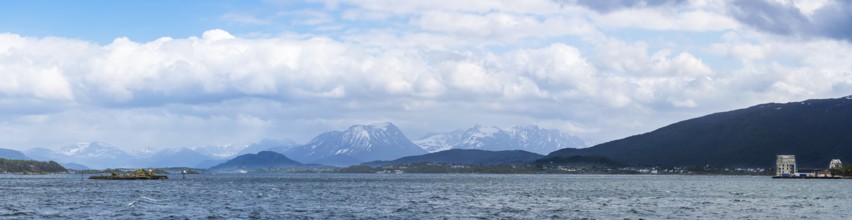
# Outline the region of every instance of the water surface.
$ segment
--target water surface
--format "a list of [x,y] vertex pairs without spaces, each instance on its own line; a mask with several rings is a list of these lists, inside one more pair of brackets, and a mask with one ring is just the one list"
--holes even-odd
[[110,181],[81,179],[79,175],[0,175],[0,218],[52,218],[75,219],[204,218],[353,219],[375,218],[386,219],[439,218],[462,219],[579,219],[583,218],[606,219],[778,219],[851,219],[852,180],[773,179],[763,176],[665,176],[643,175],[494,175],[448,174],[203,174],[188,175],[185,180],[179,175],[172,175],[170,180],[156,181]]

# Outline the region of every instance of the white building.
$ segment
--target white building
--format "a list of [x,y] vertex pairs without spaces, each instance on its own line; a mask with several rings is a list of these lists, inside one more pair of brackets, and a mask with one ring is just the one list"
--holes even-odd
[[829,169],[838,169],[842,168],[842,162],[838,159],[834,159],[830,161]]
[[795,175],[795,174],[797,170],[796,168],[795,155],[777,155],[776,166],[776,176],[782,176],[786,175],[791,176]]

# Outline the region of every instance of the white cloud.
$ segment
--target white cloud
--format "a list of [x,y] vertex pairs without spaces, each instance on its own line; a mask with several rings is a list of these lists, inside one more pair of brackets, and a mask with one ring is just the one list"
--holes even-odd
[[[55,50],[43,50],[44,39],[12,37],[5,42],[5,57],[2,67],[32,70],[26,76],[39,76],[38,80],[7,80],[0,87],[5,94],[20,98],[65,100],[119,117],[138,108],[170,109],[164,115],[148,114],[144,120],[167,123],[161,126],[187,129],[198,126],[233,123],[256,128],[245,130],[238,138],[255,137],[266,133],[266,129],[280,129],[295,118],[345,118],[346,123],[357,123],[361,120],[376,121],[407,121],[408,116],[397,111],[425,114],[417,117],[464,117],[481,112],[491,112],[476,119],[487,120],[518,114],[533,114],[516,120],[566,121],[571,123],[574,130],[628,133],[644,127],[642,121],[673,109],[692,109],[685,112],[702,112],[703,103],[722,98],[724,94],[713,95],[716,91],[752,87],[739,87],[738,80],[767,82],[765,89],[754,93],[783,93],[792,98],[832,92],[832,83],[818,83],[805,73],[813,68],[794,69],[781,65],[762,70],[780,73],[756,79],[745,75],[719,73],[690,52],[665,49],[650,51],[644,43],[629,43],[614,39],[595,40],[600,49],[598,54],[585,55],[579,48],[561,42],[535,48],[515,48],[502,52],[416,48],[377,47],[319,37],[240,38],[222,30],[206,31],[200,38],[193,37],[181,39],[163,38],[149,42],[134,42],[122,37],[104,46],[71,40],[56,40]],[[282,106],[252,115],[236,111],[239,107],[223,112],[172,112],[172,106],[212,105],[200,108],[223,108],[233,100],[255,100],[261,103],[285,103],[302,109],[286,117],[270,115],[271,111],[294,111]],[[822,80],[846,76],[835,69],[823,69],[820,75]],[[76,57],[61,44],[82,45],[83,57]],[[48,63],[22,63],[15,60],[40,60],[41,54],[53,54]],[[444,115],[439,109],[459,109],[459,103],[468,103],[461,109],[468,113]],[[810,46],[818,49],[840,46],[824,43]],[[125,124],[100,121],[104,127],[121,126]],[[169,123],[169,119],[193,125],[188,127]],[[801,59],[814,65],[823,65],[816,59]],[[75,135],[99,137],[93,133],[76,133]],[[368,117],[377,113],[396,116]],[[626,111],[636,116],[616,116]],[[841,47],[834,57],[847,50]],[[151,128],[151,137],[159,133]],[[471,121],[464,124],[480,123],[484,121]],[[612,134],[597,134],[608,138]]]
[[230,12],[221,16],[220,19],[227,21],[241,24],[252,25],[267,25],[271,24],[271,20],[260,18],[252,14],[246,13]]
[[435,11],[431,12],[426,12],[412,22],[425,30],[447,33],[462,36],[473,36],[481,38],[488,38],[492,39],[499,38],[506,38],[517,39],[518,37],[512,35],[526,34],[525,31],[531,31],[540,26],[540,22],[531,16],[522,16],[504,13],[488,13],[483,15],[440,11]]
[[653,8],[637,8],[633,9],[623,10],[594,16],[594,20],[600,27],[609,28],[635,28],[655,30],[696,31],[721,31],[739,28],[739,23],[721,13],[702,10],[685,10]]
[[[12,34],[0,34],[0,140],[0,144],[26,145],[36,139],[42,144],[60,145],[75,141],[100,140],[123,146],[165,147],[250,142],[266,137],[305,140],[324,130],[344,129],[351,124],[393,121],[413,137],[432,132],[456,129],[479,123],[508,127],[518,124],[540,124],[579,133],[586,138],[605,141],[647,131],[683,119],[760,103],[849,95],[852,90],[852,47],[847,42],[829,39],[792,39],[755,31],[724,14],[726,2],[696,1],[673,5],[624,7],[602,13],[566,2],[542,1],[441,1],[437,2],[355,1],[328,1],[328,11],[300,10],[275,16],[308,15],[287,24],[341,26],[340,30],[318,33],[312,27],[274,35],[249,35],[216,29],[201,33],[199,37],[173,38],[165,37],[144,43],[120,37],[106,44],[58,37],[33,38]],[[38,139],[43,132],[56,133],[55,137]],[[642,37],[633,38],[632,31],[641,30]],[[803,4],[800,8],[822,8]]]
[[73,101],[74,97],[70,85],[62,74],[58,68],[48,66],[44,67],[39,66],[35,67],[26,64],[16,63],[0,65],[0,76],[3,80],[0,84],[0,94],[13,97],[31,97],[39,99],[62,101]]
[[561,8],[558,2],[547,0],[533,0],[523,1],[501,0],[496,1],[488,0],[478,0],[462,1],[446,0],[424,1],[413,1],[402,3],[392,0],[329,0],[325,2],[343,3],[350,4],[359,9],[374,11],[394,13],[399,15],[408,14],[415,14],[426,11],[454,11],[470,13],[482,13],[497,10],[518,13],[553,13],[557,11]]

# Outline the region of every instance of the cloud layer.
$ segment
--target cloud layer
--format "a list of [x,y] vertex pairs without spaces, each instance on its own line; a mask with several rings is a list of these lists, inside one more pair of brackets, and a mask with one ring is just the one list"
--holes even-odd
[[848,42],[852,39],[852,14],[849,13],[852,8],[852,2],[848,1],[782,1],[760,0],[753,1],[745,0],[738,0],[732,2],[729,8],[732,16],[743,23],[759,30],[776,34],[803,37],[823,37],[844,40]]
[[292,138],[303,142],[319,132],[359,124],[386,121],[395,122],[412,137],[469,126],[478,123],[507,127],[517,124],[537,124],[570,132],[589,139],[603,141],[648,131],[679,120],[760,103],[843,96],[852,93],[852,49],[848,41],[846,3],[828,1],[821,5],[754,1],[710,2],[697,1],[616,1],[605,4],[583,1],[448,1],[439,4],[411,2],[396,4],[378,1],[324,1],[303,9],[269,3],[265,17],[234,11],[219,17],[227,22],[240,22],[261,29],[284,22],[305,29],[263,34],[237,34],[219,29],[208,30],[196,37],[180,38],[165,37],[141,43],[120,36],[108,44],[61,37],[32,37],[11,33],[0,33],[0,144],[14,148],[63,145],[73,141],[100,140],[121,146],[158,148],[257,141],[263,138]]

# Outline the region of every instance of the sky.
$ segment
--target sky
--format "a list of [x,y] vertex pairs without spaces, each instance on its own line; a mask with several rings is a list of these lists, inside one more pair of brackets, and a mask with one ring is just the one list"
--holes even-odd
[[650,131],[682,120],[763,103],[852,96],[852,2],[825,0],[618,0],[608,1],[586,0],[449,0],[403,1],[392,0],[144,1],[73,1],[13,0],[0,2],[0,147],[15,149],[39,147],[54,148],[84,141],[103,141],[125,149],[190,147],[257,142],[262,139],[289,139],[304,143],[323,131],[347,129],[350,125],[393,122],[412,140],[428,134],[468,128],[477,124],[507,128],[516,125],[533,125],[560,130],[593,142],[604,142]]

